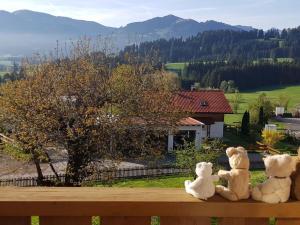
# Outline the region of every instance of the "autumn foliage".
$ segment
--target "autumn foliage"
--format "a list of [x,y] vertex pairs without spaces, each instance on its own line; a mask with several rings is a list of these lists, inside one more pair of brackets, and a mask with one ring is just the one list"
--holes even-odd
[[175,77],[162,71],[154,70],[151,66],[146,64],[113,66],[105,60],[93,57],[88,51],[83,51],[79,47],[74,49],[71,56],[61,59],[50,59],[37,63],[27,65],[24,79],[7,83],[1,86],[0,92],[1,118],[2,123],[9,127],[12,136],[22,148],[23,151],[31,155],[36,165],[41,183],[44,178],[39,166],[41,159],[45,157],[52,161],[46,153],[47,147],[54,147],[57,151],[66,150],[68,158],[66,176],[66,183],[69,185],[81,183],[83,179],[91,173],[90,168],[91,162],[109,159],[117,160],[126,157],[144,157],[154,154],[159,155],[165,146],[161,139],[169,130],[173,128],[181,115],[171,106],[172,96],[177,88],[171,80]]

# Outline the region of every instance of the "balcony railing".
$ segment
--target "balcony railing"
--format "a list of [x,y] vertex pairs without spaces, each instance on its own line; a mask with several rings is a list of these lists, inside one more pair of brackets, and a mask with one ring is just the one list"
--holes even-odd
[[160,216],[160,225],[207,225],[211,224],[211,218],[217,218],[219,225],[265,225],[269,224],[269,218],[276,218],[276,225],[300,225],[300,202],[293,201],[281,204],[269,204],[257,202],[250,200],[235,202],[229,202],[223,199],[219,196],[215,196],[208,201],[202,201],[194,198],[186,194],[183,189],[158,189],[128,188],[124,189],[110,188],[12,188],[9,187],[0,189],[0,225],[29,225],[31,216],[40,216],[40,225],[92,225],[91,216],[101,216],[101,225],[149,225],[151,222],[151,216]]

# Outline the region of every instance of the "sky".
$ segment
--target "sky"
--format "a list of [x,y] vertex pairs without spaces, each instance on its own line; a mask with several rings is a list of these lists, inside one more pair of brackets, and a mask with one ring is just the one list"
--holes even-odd
[[12,11],[24,9],[43,12],[58,16],[64,16],[76,19],[95,21],[107,26],[117,27],[124,26],[129,23],[139,21],[143,21],[158,16],[163,16],[171,14],[188,19],[194,19],[200,22],[210,20],[214,20],[235,25],[246,25],[261,29],[280,28],[278,29],[296,27],[300,25],[300,0],[0,0],[0,10]]

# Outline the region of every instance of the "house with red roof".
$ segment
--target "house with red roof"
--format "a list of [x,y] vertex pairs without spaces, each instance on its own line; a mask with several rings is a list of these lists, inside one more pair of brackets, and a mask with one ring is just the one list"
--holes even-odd
[[199,148],[203,139],[208,138],[223,138],[224,122],[224,118],[225,114],[232,114],[232,110],[230,105],[224,94],[224,92],[220,90],[201,90],[199,91],[182,91],[176,94],[173,104],[179,109],[187,113],[189,117],[181,119],[178,124],[178,132],[175,134],[169,132],[168,139],[168,151],[172,151],[176,147],[180,146],[183,142],[183,140],[190,142],[194,140],[196,148]]

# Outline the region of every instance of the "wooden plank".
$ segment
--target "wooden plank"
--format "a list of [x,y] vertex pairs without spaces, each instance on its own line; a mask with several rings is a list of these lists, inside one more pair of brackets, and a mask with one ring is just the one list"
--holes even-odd
[[160,225],[211,225],[211,219],[207,217],[160,217]]
[[92,224],[91,217],[78,217],[74,216],[76,217],[40,217],[40,225],[90,225]]
[[126,217],[121,216],[119,217],[101,217],[101,225],[150,225],[151,223],[151,217]]
[[163,189],[159,188],[96,188],[98,187],[48,188],[41,187],[37,188],[19,188],[7,187],[5,188],[0,188],[0,216],[28,216],[32,215],[47,216],[90,216],[94,215],[109,216],[166,216],[189,217],[216,217],[221,218],[225,217],[238,218],[242,217],[247,218],[264,218],[268,217],[283,218],[300,218],[300,202],[293,201],[282,204],[269,204],[261,202],[256,202],[252,200],[246,200],[235,202],[230,202],[217,195],[211,198],[207,201],[203,201],[186,194],[183,188],[178,189],[170,188]]
[[286,219],[278,218],[280,219],[276,219],[276,225],[300,225],[300,219]]
[[31,223],[31,217],[0,217],[0,225],[30,225]]
[[253,219],[249,218],[221,218],[219,221],[219,225],[269,225],[269,219],[265,218],[257,218]]

